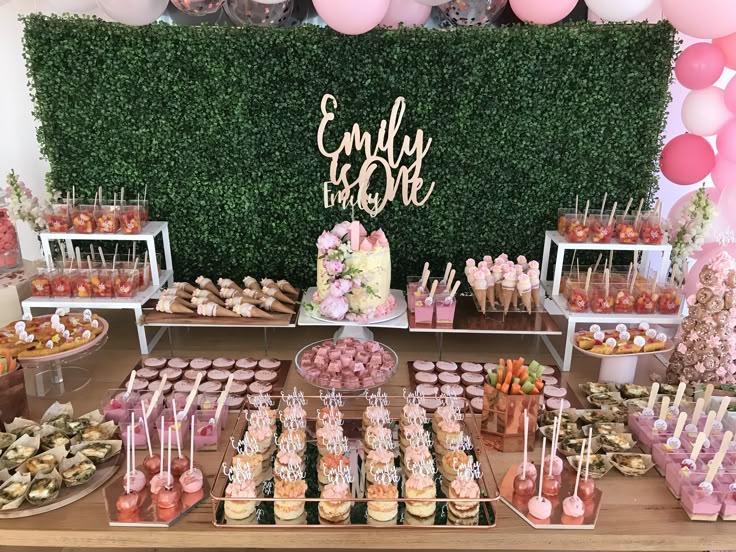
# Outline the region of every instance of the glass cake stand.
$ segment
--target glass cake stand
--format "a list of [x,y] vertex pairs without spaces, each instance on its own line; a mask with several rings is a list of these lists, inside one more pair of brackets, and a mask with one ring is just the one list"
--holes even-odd
[[95,339],[84,345],[72,350],[42,357],[19,359],[23,368],[27,395],[34,397],[49,398],[59,398],[84,388],[91,380],[88,369],[72,364],[96,352],[106,343],[109,326],[108,322],[102,318],[98,318],[103,326],[103,330]]

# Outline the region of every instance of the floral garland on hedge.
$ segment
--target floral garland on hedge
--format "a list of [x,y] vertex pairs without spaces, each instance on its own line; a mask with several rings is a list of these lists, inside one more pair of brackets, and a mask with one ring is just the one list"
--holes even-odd
[[8,186],[6,190],[8,198],[7,204],[8,212],[12,221],[23,221],[29,224],[32,230],[37,233],[47,230],[48,226],[45,216],[48,210],[48,202],[58,201],[61,197],[61,192],[53,192],[49,183],[47,180],[46,186],[47,198],[43,202],[37,197],[32,192],[18,177],[12,170],[5,179]]
[[[377,296],[376,291],[368,283],[370,277],[357,267],[349,265],[347,261],[354,251],[351,245],[349,232],[351,223],[346,220],[334,226],[332,230],[323,232],[317,240],[318,256],[318,262],[322,263],[328,278],[329,291],[326,297],[321,297],[318,291],[313,294],[311,309],[318,309],[321,315],[334,320],[340,320],[347,319],[353,321],[367,320],[375,312],[351,312],[347,296],[359,289],[371,296]],[[388,245],[385,235],[382,230],[377,230],[371,234],[370,239],[378,243]],[[368,233],[361,224],[360,231],[361,241]]]
[[698,190],[690,204],[684,209],[677,222],[679,226],[671,231],[670,238],[672,244],[671,261],[671,270],[673,281],[678,285],[682,285],[687,274],[686,267],[688,258],[702,247],[705,240],[705,235],[711,222],[716,217],[716,211],[709,199],[704,186]]

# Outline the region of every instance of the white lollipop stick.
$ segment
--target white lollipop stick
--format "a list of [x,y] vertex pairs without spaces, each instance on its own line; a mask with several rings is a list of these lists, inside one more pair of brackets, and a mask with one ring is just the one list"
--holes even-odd
[[167,467],[167,487],[171,485],[171,464],[172,460],[171,455],[171,426],[169,426],[168,431],[168,452]]
[[130,375],[126,388],[125,396],[126,400],[130,395],[132,391],[134,382],[136,375],[136,370],[133,370]]
[[[131,472],[130,465],[130,450],[128,450],[126,454],[126,475],[127,473],[126,482],[126,494],[130,494],[130,481],[131,477],[130,476]],[[132,438],[132,428],[130,425],[127,430],[128,449],[130,449],[130,445]]]
[[226,385],[217,402],[217,406],[214,418],[215,423],[219,422],[218,421],[227,398],[234,378],[234,374],[230,374],[227,381]]
[[588,445],[586,458],[585,479],[587,482],[589,475],[589,467],[591,454],[592,444],[592,427],[589,432]]
[[195,417],[196,416],[192,415],[191,420],[191,426],[190,449],[190,472],[193,468],[194,446],[195,421]]
[[[578,495],[578,489],[581,473],[581,469],[583,462],[579,460],[578,465],[576,479],[574,490],[574,496],[577,497]],[[586,446],[586,442],[587,441],[583,440],[581,448],[580,458],[582,458],[585,453]]]
[[[541,466],[542,473],[541,474],[539,485],[538,497],[541,501],[542,495],[542,482],[544,478],[544,462],[546,447],[546,437],[543,437],[542,461]],[[550,463],[550,476],[551,474],[551,461]]]
[[146,414],[145,400],[141,400],[142,412],[142,417],[145,430],[146,437],[149,454],[151,457],[153,456],[151,439],[150,438],[150,434],[148,426],[148,420]]
[[180,413],[182,420],[188,411],[189,412],[197,393],[203,375],[202,371],[198,371],[193,388],[191,389],[186,401],[184,408]]
[[162,393],[164,388],[167,381],[167,374],[164,374],[159,385],[158,389],[155,391],[146,416],[150,417],[153,411],[154,405],[156,405]]
[[524,447],[523,456],[522,475],[522,479],[526,479],[527,452],[528,440],[528,421],[527,408],[524,411]]
[[180,424],[177,413],[175,400],[171,402],[173,410],[174,416],[174,426],[177,444],[177,449],[178,457],[181,457],[181,444],[179,428]]
[[[160,475],[162,475],[164,470],[164,461],[163,463],[164,455],[164,448],[165,436],[164,434],[165,420],[163,415],[161,418],[161,430],[159,435],[160,437]],[[169,429],[169,437],[170,435],[170,427]]]

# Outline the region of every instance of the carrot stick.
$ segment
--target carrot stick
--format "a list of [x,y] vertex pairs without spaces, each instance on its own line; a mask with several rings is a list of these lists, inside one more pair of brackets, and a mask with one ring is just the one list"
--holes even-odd
[[541,379],[537,379],[535,382],[535,387],[536,389],[541,391],[544,385],[544,383]]
[[529,395],[537,395],[541,392],[540,391],[537,387],[533,387],[529,393]]
[[511,394],[516,395],[522,394],[521,393],[521,388],[519,384],[514,383],[511,387]]
[[509,385],[508,383],[504,383],[501,388],[501,392],[507,394],[508,394],[509,390]]
[[511,370],[507,370],[506,375],[504,382],[504,383],[506,386],[510,385],[513,375]]
[[519,378],[522,383],[525,379],[526,380],[529,375],[528,367],[526,367],[521,369],[519,373]]
[[507,372],[513,375],[514,375],[514,365],[512,360],[510,359],[509,359],[505,362],[507,362]]

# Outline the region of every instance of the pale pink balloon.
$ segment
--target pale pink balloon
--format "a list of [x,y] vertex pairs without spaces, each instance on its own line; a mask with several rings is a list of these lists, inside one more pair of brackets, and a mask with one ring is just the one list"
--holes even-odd
[[681,114],[683,124],[689,132],[702,136],[713,136],[734,116],[726,105],[723,90],[715,86],[711,86],[706,88],[689,92],[682,105]]
[[700,42],[687,47],[679,56],[675,65],[675,73],[678,80],[685,87],[693,90],[706,88],[714,84],[720,77],[724,69],[725,61],[725,56],[720,48],[710,43]]
[[736,76],[730,80],[725,89],[724,94],[724,100],[726,104],[730,111],[736,114]]
[[683,33],[698,38],[711,39],[721,37],[736,32],[736,1],[732,0],[661,0],[664,17],[676,28]]
[[[694,190],[686,193],[677,200],[670,209],[667,215],[668,225],[674,232],[679,227],[679,223],[682,213],[692,201],[698,190]],[[720,194],[720,190],[712,187],[706,189],[706,193],[713,204],[717,204]],[[670,242],[674,239],[674,235],[670,237]]]
[[731,256],[736,257],[736,243],[730,243],[724,247],[714,242],[714,244],[708,244],[692,256],[697,260],[686,276],[686,281],[684,289],[686,296],[696,293],[697,289],[697,284],[699,280],[699,275],[703,267],[711,263],[720,253],[724,251],[730,254]]
[[736,239],[736,201],[736,183],[733,182],[721,191],[719,198],[716,204],[716,218],[712,223],[709,231],[706,236],[706,243],[713,242],[723,242],[725,237],[730,236]]
[[723,53],[725,57],[725,65],[732,69],[736,69],[736,32],[724,37],[713,39],[712,43],[718,47]]
[[667,179],[676,184],[685,185],[695,184],[705,179],[712,170],[715,163],[715,155],[711,146],[704,137],[686,133],[678,136],[669,141],[663,149],[660,161],[660,167],[663,174]]
[[732,162],[736,162],[736,117],[720,129],[716,142],[717,149],[720,155]]
[[381,21],[379,25],[394,28],[398,28],[400,24],[404,26],[423,26],[429,18],[431,13],[432,7],[428,5],[422,4],[414,0],[390,0],[390,4],[387,13]]
[[109,17],[118,22],[134,26],[140,26],[149,24],[157,20],[165,12],[169,0],[98,0],[101,8]]
[[577,0],[510,0],[511,7],[516,16],[523,21],[540,24],[553,24],[563,19],[570,14],[577,4]]
[[317,12],[329,27],[341,33],[355,35],[367,32],[377,26],[388,12],[390,0],[314,0],[313,4]]
[[[728,184],[736,188],[736,163],[729,160],[722,155],[717,155],[715,165],[711,173],[711,178],[716,188],[720,190],[724,190]],[[736,208],[736,202],[733,207]]]

